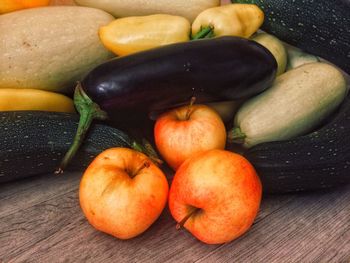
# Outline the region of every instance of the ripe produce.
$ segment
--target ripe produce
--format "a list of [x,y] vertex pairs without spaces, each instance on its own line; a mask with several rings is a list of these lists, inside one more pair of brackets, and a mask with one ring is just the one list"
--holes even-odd
[[50,3],[50,5],[61,5],[59,6],[64,5],[75,5],[75,1],[73,0],[51,0]]
[[81,207],[90,224],[100,231],[105,232],[121,239],[128,239],[136,236],[147,230],[159,216],[164,208],[166,204],[168,192],[168,182],[162,171],[144,154],[125,148],[113,148],[105,151],[96,157],[85,172],[80,183],[79,194],[79,198]]
[[296,48],[290,47],[287,50],[288,55],[288,59],[287,70],[290,70],[299,66],[309,63],[318,62],[320,61],[318,57],[304,52]]
[[72,99],[61,94],[41,90],[31,89],[0,89],[0,111],[9,111],[32,110],[44,111],[61,112],[75,112],[74,104]]
[[319,56],[335,64],[350,74],[350,15],[350,0],[340,0],[297,1],[265,0],[234,0],[234,2],[256,4],[263,9],[266,17],[269,17],[265,21],[262,27],[263,30],[274,35],[280,39],[311,54]]
[[50,0],[2,0],[0,3],[0,14],[2,14],[18,10],[23,9],[37,7],[42,6],[46,6],[49,4]]
[[[66,153],[77,129],[79,119],[77,114],[67,113],[39,112],[21,111],[15,112],[8,111],[4,112],[0,112],[0,136],[1,140],[0,147],[0,183],[40,174],[51,173],[58,167],[63,155]],[[79,152],[69,168],[72,171],[80,171],[88,166],[92,159],[103,150],[112,147],[134,147],[134,143],[127,134],[117,129],[106,125],[98,124],[93,124]]]
[[[89,73],[77,87],[75,99],[78,111],[81,115],[80,132],[86,131],[92,119],[107,116],[106,112],[115,119],[120,121],[129,122],[147,117],[150,112],[163,110],[186,103],[194,95],[197,99],[198,103],[240,99],[249,97],[262,91],[271,85],[274,79],[277,66],[275,59],[269,51],[256,42],[236,37],[222,37],[213,39],[193,41],[169,45],[114,59],[97,67]],[[73,155],[69,153],[61,166],[61,170],[65,167]],[[76,141],[82,140],[83,136],[79,134]],[[74,149],[80,144],[75,142]]]
[[232,119],[242,102],[241,100],[235,100],[231,101],[226,101],[209,103],[205,104],[207,105],[216,111],[220,116],[224,123],[231,121]]
[[107,48],[119,56],[125,55],[169,44],[181,42],[189,41],[191,25],[188,20],[182,17],[163,14],[155,14],[157,15],[142,16],[121,18],[114,21],[105,26],[100,28],[99,33],[101,40],[105,46]]
[[206,9],[197,16],[192,25],[192,35],[195,38],[203,38],[204,33],[207,37],[216,36],[236,36],[248,38],[260,28],[264,20],[264,13],[258,6],[246,4],[230,4]]
[[319,62],[307,64],[294,69],[278,77],[271,88],[265,92],[247,101],[243,105],[238,111],[235,117],[235,127],[230,131],[228,136],[231,141],[241,143],[248,148],[263,142],[286,140],[309,132],[317,126],[337,108],[344,99],[347,92],[346,81],[342,74],[338,69],[331,65]]
[[272,35],[264,33],[260,33],[255,36],[254,36],[253,40],[259,43],[268,49],[274,56],[277,62],[278,66],[276,76],[280,75],[285,72],[287,63],[290,59],[290,57],[286,55],[288,54],[284,45],[279,39]]
[[275,193],[283,193],[320,189],[350,184],[350,97],[348,96],[340,109],[335,116],[332,116],[331,121],[321,128],[311,134],[286,141],[265,143],[254,147],[245,152],[245,156],[254,166],[257,170],[264,186],[264,192]]
[[208,8],[220,5],[220,0],[178,0],[174,1],[170,0],[135,0],[131,1],[119,0],[101,0],[97,1],[93,0],[74,0],[77,4],[101,9],[106,11],[117,17],[141,16],[145,15],[160,14],[160,13],[165,14],[176,15],[185,17],[191,21],[202,11]]
[[246,159],[239,155],[227,151],[219,150],[213,150],[201,153],[189,159],[182,164],[175,174],[169,193],[169,205],[170,211],[175,220],[179,223],[178,227],[183,226],[197,238],[203,242],[210,244],[218,244],[232,241],[246,232],[252,224],[257,214],[261,200],[262,188],[260,181],[253,167]]
[[214,149],[224,149],[226,142],[226,132],[224,124],[218,114],[213,110],[207,106],[203,105],[191,105],[178,108],[165,113],[158,118],[155,124],[154,133],[155,143],[158,150],[167,163],[175,170],[188,158],[202,151]]
[[112,57],[113,55],[105,49],[101,43],[97,34],[99,27],[107,24],[114,19],[111,15],[100,10],[90,8],[71,6],[52,6],[47,7],[28,9],[6,14],[0,16],[0,30],[1,34],[0,49],[0,88],[25,88],[40,89],[59,92],[71,91],[72,86],[94,67]]

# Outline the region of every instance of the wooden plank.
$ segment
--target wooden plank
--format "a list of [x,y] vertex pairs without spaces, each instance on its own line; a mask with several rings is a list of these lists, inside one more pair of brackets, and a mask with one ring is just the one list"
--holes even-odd
[[[325,246],[323,250],[323,251],[325,251],[315,258],[314,262],[326,263],[331,262],[350,262],[350,228],[348,225],[348,228],[336,239],[332,240],[329,244],[330,245]],[[348,212],[350,213],[349,209]]]
[[[53,199],[40,203],[7,216],[0,219],[1,230],[0,235],[0,241],[2,245],[0,249],[1,260],[8,261],[7,255],[15,255],[28,249],[41,240],[46,238],[48,236],[60,231],[72,222],[73,222],[79,213],[79,207],[77,204],[77,196],[76,189],[68,194],[67,193],[63,196],[58,195]],[[70,211],[69,215],[66,211]]]
[[[202,257],[198,262],[282,262],[321,262],[319,261],[329,262],[324,259],[332,259],[331,262],[349,262],[350,256],[349,238],[350,216],[350,186],[337,189],[331,192],[326,192],[300,195],[287,205],[255,224],[249,233],[234,242],[225,245],[211,252],[210,255]],[[327,250],[332,253],[326,255]]]
[[59,175],[49,174],[25,179],[0,185],[0,218],[10,214],[34,205],[70,191],[77,189],[82,173],[66,173]]
[[[69,176],[65,179],[56,179],[62,184],[61,189],[68,191],[72,186],[74,189],[63,194],[56,190],[55,196],[44,201],[46,194],[34,202],[30,200],[43,192],[45,187],[51,187],[52,181],[43,182],[40,186],[36,181],[31,182],[37,187],[27,188],[32,190],[32,194],[27,193],[21,198],[24,203],[26,198],[29,202],[26,208],[22,205],[22,209],[14,213],[10,208],[10,215],[0,218],[1,229],[0,234],[0,259],[7,261],[26,261],[31,259],[37,261],[47,262],[54,258],[70,261],[84,261],[90,259],[97,261],[107,261],[111,259],[118,259],[118,262],[130,262],[142,260],[144,262],[165,261],[169,259],[179,260],[188,259],[196,259],[214,250],[217,246],[208,246],[199,242],[186,231],[176,231],[174,222],[167,209],[153,226],[144,234],[134,239],[127,241],[121,241],[95,230],[89,225],[80,211],[77,193],[77,183]],[[265,198],[260,212],[257,221],[261,220],[292,201],[296,197],[290,196],[272,197]]]

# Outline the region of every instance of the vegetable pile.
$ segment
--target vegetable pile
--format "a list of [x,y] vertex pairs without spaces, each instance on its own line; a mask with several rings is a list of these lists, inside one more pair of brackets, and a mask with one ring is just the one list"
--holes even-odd
[[330,1],[324,0],[313,1],[311,0],[298,2],[292,1],[260,0],[234,0],[235,3],[241,3],[256,4],[263,10],[268,19],[265,19],[262,29],[267,32],[272,34],[284,41],[314,55],[319,56],[335,64],[350,74],[350,2],[349,0]]
[[[162,158],[174,169],[176,186],[170,186],[171,212],[180,227],[185,227],[203,242],[216,244],[233,240],[249,229],[256,215],[262,193],[282,193],[329,188],[349,183],[350,151],[349,102],[346,72],[350,74],[350,23],[349,18],[350,4],[346,0],[340,7],[323,1],[311,1],[296,7],[291,4],[275,0],[264,1],[240,0],[233,4],[219,5],[218,0],[174,1],[98,1],[76,0],[77,6],[47,6],[49,1],[32,1],[32,5],[9,0],[0,3],[0,135],[3,142],[0,146],[0,183],[48,172],[62,173],[67,169],[82,171],[87,167],[81,187],[81,205],[91,224],[100,230],[122,238],[130,238],[144,232],[156,219],[164,207],[168,193],[168,184],[161,169]],[[130,232],[117,230],[123,223],[104,225],[106,212],[89,197],[91,192],[98,199],[110,188],[110,176],[116,169],[123,172],[116,177],[135,180],[145,173],[149,177],[148,188],[159,192],[154,201],[138,199],[132,208],[136,213],[145,205],[152,216],[140,216],[144,221],[143,226],[131,225]],[[228,208],[222,208],[229,220],[247,223],[240,227],[245,231],[225,227],[224,220],[213,227],[206,226],[210,236],[199,230],[203,225],[198,220],[215,215],[215,192],[225,192]],[[235,201],[238,208],[244,206],[243,198],[248,195],[251,199],[248,207],[238,218],[228,205]],[[200,182],[198,174],[206,169],[214,177]],[[113,206],[117,213],[107,218],[117,217],[123,207]],[[161,190],[152,184],[152,180],[161,183]],[[319,7],[331,8],[332,15]],[[107,183],[101,194],[98,186]],[[233,200],[232,188],[237,194],[238,198]],[[124,191],[125,197],[130,193],[136,189]],[[222,186],[224,181],[232,190]],[[118,146],[121,150],[107,149]],[[190,189],[186,196],[183,189]],[[232,171],[232,177],[224,171]],[[211,199],[205,200],[206,192]],[[97,124],[94,120],[106,121]],[[105,179],[96,179],[96,174]],[[129,197],[124,205],[129,206]]]

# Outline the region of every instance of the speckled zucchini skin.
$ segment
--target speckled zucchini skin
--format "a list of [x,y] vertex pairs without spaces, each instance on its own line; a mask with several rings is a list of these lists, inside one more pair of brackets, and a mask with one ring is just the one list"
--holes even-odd
[[[17,111],[19,112],[0,112],[0,183],[31,176],[46,173],[53,173],[60,163],[62,158],[69,148],[76,132],[79,118],[77,114],[61,113]],[[104,150],[111,147],[130,147],[132,142],[128,135],[117,129],[106,125],[94,124],[91,128],[85,141],[78,153],[67,170],[84,170],[95,156]]]
[[245,156],[255,167],[262,181],[265,192],[274,193],[281,193],[294,192],[327,188],[338,186],[350,183],[350,97],[348,96],[337,113],[330,122],[318,130],[308,135],[287,141],[266,143],[258,145],[245,152]]
[[348,73],[350,73],[350,0],[305,0],[301,1],[289,0],[232,0],[232,2],[257,4],[264,12],[266,18],[262,27],[263,30],[274,35],[280,39],[290,44],[298,47],[311,54],[319,56],[334,63]]

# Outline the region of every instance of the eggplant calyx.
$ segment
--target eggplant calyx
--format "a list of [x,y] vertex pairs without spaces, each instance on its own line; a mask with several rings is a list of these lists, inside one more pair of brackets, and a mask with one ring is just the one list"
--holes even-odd
[[80,115],[78,127],[74,140],[70,148],[63,158],[59,167],[55,172],[55,174],[61,174],[70,162],[75,155],[84,140],[86,134],[91,124],[94,119],[103,120],[107,119],[108,117],[106,112],[100,109],[99,105],[92,101],[84,91],[80,83],[78,83],[75,89],[74,96],[74,103],[76,108]]
[[243,144],[244,142],[245,137],[246,139],[246,134],[243,133],[240,128],[236,127],[234,127],[228,132],[227,137],[228,141],[232,143]]
[[200,31],[198,31],[195,35],[191,37],[191,40],[195,40],[207,38],[211,38],[214,37],[214,26],[212,25],[210,25],[206,27],[201,27]]

